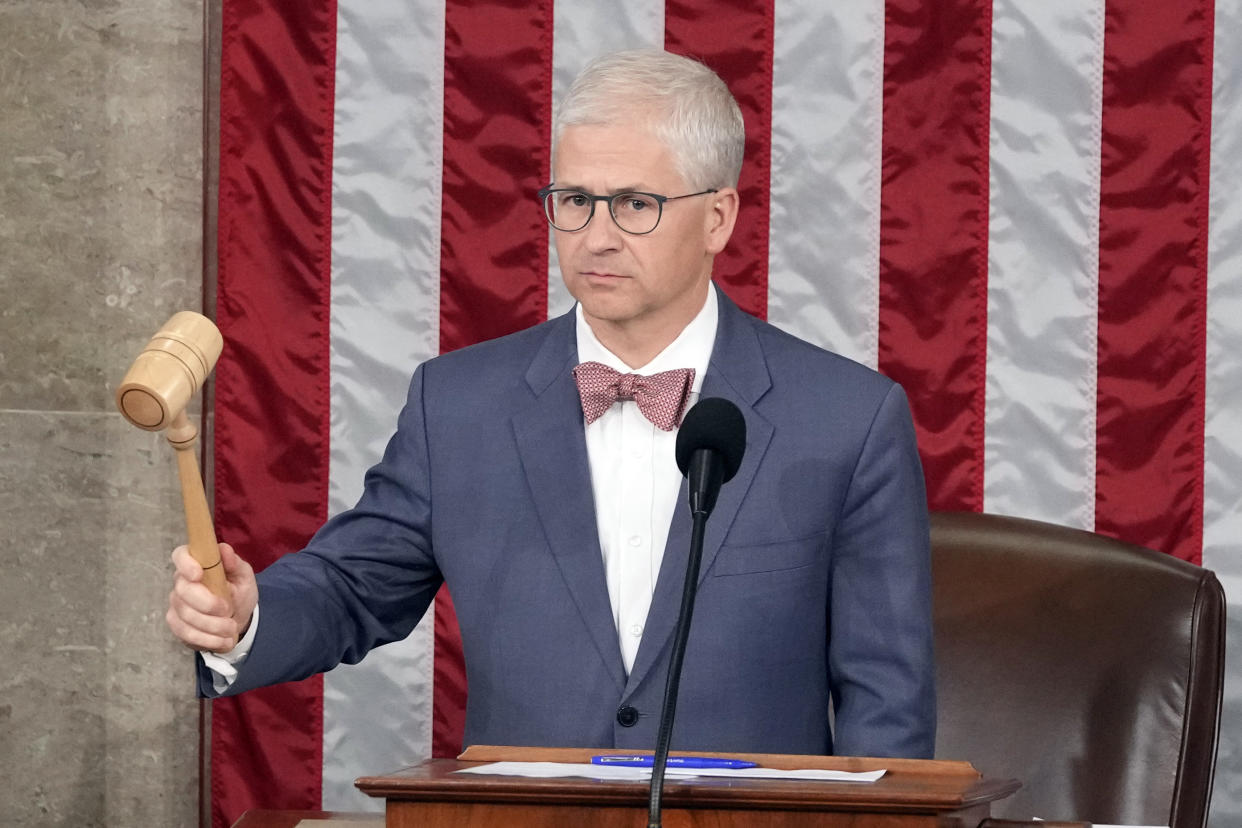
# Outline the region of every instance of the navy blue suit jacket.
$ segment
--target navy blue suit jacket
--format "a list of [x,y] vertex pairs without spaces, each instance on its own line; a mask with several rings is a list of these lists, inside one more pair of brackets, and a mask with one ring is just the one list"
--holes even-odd
[[[571,371],[577,361],[573,313],[531,329],[430,360],[417,369],[396,431],[381,462],[369,471],[358,506],[326,523],[304,551],[283,557],[258,576],[262,616],[253,648],[230,694],[360,661],[371,648],[407,636],[445,581],[453,597],[461,631],[469,689],[465,743],[653,748],[692,525],[682,489],[636,663],[626,675],[612,619],[595,519],[581,411]],[[701,394],[733,400],[747,419],[747,450],[739,473],[723,489],[706,532],[698,597],[684,667],[673,745],[680,749],[930,757],[935,743],[928,525],[924,485],[906,398],[900,387],[869,369],[805,343],[742,312],[721,294],[718,333]],[[623,706],[638,711],[636,723],[618,721]],[[211,681],[204,671],[199,690],[210,695]]]

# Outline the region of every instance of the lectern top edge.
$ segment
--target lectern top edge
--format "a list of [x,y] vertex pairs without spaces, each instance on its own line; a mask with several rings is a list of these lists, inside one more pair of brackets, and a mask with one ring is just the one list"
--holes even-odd
[[[796,769],[820,769],[850,772],[863,772],[883,769],[895,773],[912,773],[929,777],[962,776],[978,779],[982,776],[968,761],[782,754],[671,751],[669,755],[690,755],[741,759],[754,762],[761,767],[789,770]],[[541,762],[588,763],[591,756],[610,753],[629,754],[635,752],[628,749],[562,748],[512,746],[471,745],[457,757],[460,761],[480,762],[521,761]]]

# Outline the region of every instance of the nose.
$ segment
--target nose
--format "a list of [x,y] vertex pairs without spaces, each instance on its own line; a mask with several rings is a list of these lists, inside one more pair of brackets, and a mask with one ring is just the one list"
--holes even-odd
[[599,202],[590,221],[584,229],[580,232],[584,234],[584,244],[588,251],[594,254],[602,253],[618,249],[621,245],[623,233],[617,225],[612,217],[607,204],[603,202]]

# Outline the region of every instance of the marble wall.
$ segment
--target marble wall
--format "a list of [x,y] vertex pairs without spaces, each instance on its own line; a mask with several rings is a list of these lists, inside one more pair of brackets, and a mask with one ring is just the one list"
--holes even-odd
[[198,702],[193,698],[191,657],[168,636],[162,618],[170,581],[169,551],[184,535],[173,457],[161,436],[138,431],[116,414],[112,391],[141,346],[177,308],[202,309],[202,169],[203,0],[1,0],[0,5],[0,665],[0,822],[6,825],[187,826],[198,824]]

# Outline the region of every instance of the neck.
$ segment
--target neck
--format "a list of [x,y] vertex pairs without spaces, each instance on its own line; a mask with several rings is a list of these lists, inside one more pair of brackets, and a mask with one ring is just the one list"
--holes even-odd
[[620,323],[605,319],[594,318],[584,313],[584,317],[599,342],[632,369],[637,369],[646,365],[672,343],[701,311],[707,299],[707,290],[711,290],[710,281],[704,283],[703,290],[696,292],[698,300],[687,303],[687,309],[665,319],[633,319]]

